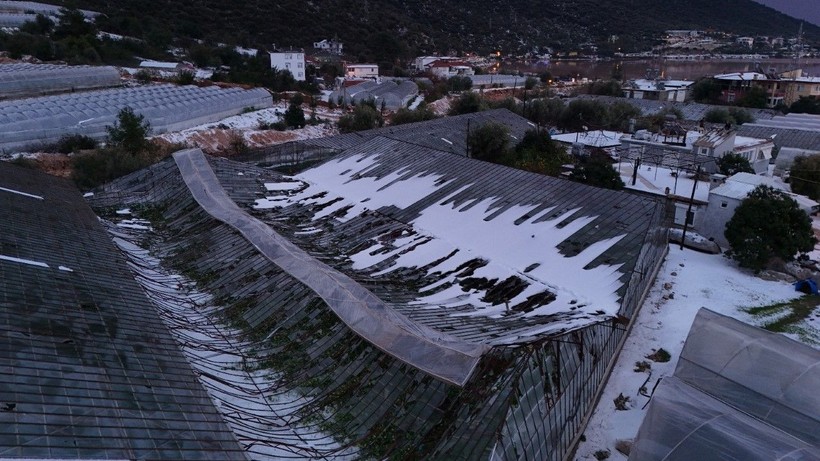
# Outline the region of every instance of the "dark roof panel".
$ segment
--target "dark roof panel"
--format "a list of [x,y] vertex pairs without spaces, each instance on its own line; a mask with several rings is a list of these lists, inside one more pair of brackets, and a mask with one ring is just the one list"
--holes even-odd
[[0,162],[0,271],[0,392],[1,456],[36,458],[178,459],[246,459],[237,442],[195,376],[187,362],[96,217],[75,188],[68,181]]

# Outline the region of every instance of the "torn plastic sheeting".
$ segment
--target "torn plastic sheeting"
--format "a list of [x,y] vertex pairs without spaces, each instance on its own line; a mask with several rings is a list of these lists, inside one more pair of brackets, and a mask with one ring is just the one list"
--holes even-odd
[[482,355],[489,350],[489,346],[461,340],[416,323],[388,307],[372,293],[347,276],[312,257],[265,224],[242,211],[225,192],[200,149],[177,151],[173,156],[185,182],[197,202],[212,216],[236,229],[267,258],[318,294],[347,326],[370,343],[392,356],[440,379],[462,386],[466,383]]

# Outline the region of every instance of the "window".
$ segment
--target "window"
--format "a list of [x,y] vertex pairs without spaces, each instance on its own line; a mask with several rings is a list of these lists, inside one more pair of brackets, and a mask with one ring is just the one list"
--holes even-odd
[[287,63],[285,63],[285,68],[288,69],[290,68],[290,63],[285,62]]
[[723,208],[727,208],[728,206],[728,202],[724,201],[721,201],[720,207]]
[[303,64],[302,62],[298,62],[297,65],[298,68],[303,68]]
[[292,54],[286,54],[285,57],[285,59],[292,59]]
[[708,155],[709,151],[709,149],[705,147],[701,147],[700,150],[700,154],[703,155]]

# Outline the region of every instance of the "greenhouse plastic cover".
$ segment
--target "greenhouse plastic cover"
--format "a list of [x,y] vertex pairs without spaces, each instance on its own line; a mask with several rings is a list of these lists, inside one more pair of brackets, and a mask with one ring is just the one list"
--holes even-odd
[[653,397],[645,420],[639,432],[630,460],[667,459],[694,459],[718,451],[732,454],[729,459],[820,459],[820,369],[820,352],[783,336],[754,327],[702,308],[694,322],[681,354],[674,378],[666,378]]
[[129,106],[136,113],[144,116],[151,125],[151,134],[182,130],[196,125],[215,122],[229,116],[238,114],[247,107],[261,108],[272,107],[272,97],[266,89],[245,90],[237,88],[222,89],[216,86],[204,87],[162,84],[84,92],[15,100],[0,101],[0,123],[3,127],[3,136],[0,140],[0,149],[17,149],[40,143],[55,142],[65,135],[78,134],[102,140],[107,134],[106,127],[113,125],[120,110]]
[[743,413],[674,377],[666,377],[657,388],[629,456],[629,461],[668,460],[742,460],[746,461],[797,460],[820,460],[820,449]]
[[462,386],[466,383],[482,355],[489,350],[489,346],[465,341],[416,323],[387,306],[376,296],[349,277],[319,261],[277,233],[266,224],[242,211],[224,190],[201,150],[191,149],[177,152],[173,156],[184,180],[196,201],[212,216],[236,229],[267,258],[319,295],[342,321],[357,334],[390,355],[443,380]]
[[0,98],[4,99],[11,98],[35,96],[79,90],[83,90],[116,86],[121,83],[119,71],[112,66],[74,66],[47,64],[15,63],[0,64]]

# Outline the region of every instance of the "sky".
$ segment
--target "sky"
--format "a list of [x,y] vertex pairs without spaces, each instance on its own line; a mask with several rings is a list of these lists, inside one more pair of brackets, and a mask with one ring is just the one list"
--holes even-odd
[[796,18],[805,20],[814,24],[820,26],[820,0],[754,0],[770,7]]

